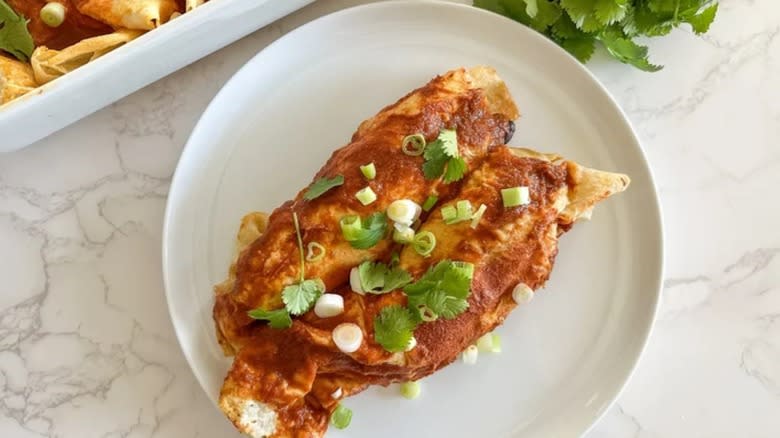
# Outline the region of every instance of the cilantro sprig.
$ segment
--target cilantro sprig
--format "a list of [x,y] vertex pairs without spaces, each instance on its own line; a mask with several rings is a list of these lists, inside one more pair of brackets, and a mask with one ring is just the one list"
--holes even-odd
[[30,59],[35,48],[33,40],[27,28],[28,21],[20,14],[17,14],[4,0],[0,0],[0,51],[5,51],[12,55],[21,61],[26,62]]
[[399,305],[391,305],[383,308],[374,320],[374,334],[376,342],[380,344],[386,350],[390,352],[397,352],[404,351],[410,343],[413,336],[414,331],[418,324],[410,310]]
[[293,221],[295,229],[299,252],[300,264],[300,275],[299,282],[286,286],[282,292],[282,300],[286,307],[275,310],[267,310],[260,308],[255,309],[248,312],[249,316],[258,320],[266,320],[272,328],[288,328],[293,324],[290,315],[301,315],[309,311],[316,301],[325,291],[325,284],[318,278],[305,280],[305,260],[303,242],[297,213],[293,212]]
[[312,200],[317,198],[333,188],[343,185],[344,181],[344,175],[337,175],[332,178],[323,177],[317,180],[310,185],[303,197],[306,200]]
[[613,58],[644,71],[656,71],[663,68],[648,61],[648,48],[635,42],[636,37],[651,37],[667,35],[675,28],[687,23],[697,35],[706,33],[714,20],[719,4],[714,0],[474,0],[474,5],[506,16],[522,23],[547,36],[582,62],[588,61],[594,52],[597,45],[602,45]]
[[407,295],[407,307],[396,305],[384,307],[374,319],[374,336],[377,343],[390,352],[399,352],[405,350],[413,337],[414,331],[421,323],[434,321],[440,317],[447,319],[453,319],[467,310],[474,267],[470,263],[448,260],[444,260],[431,267],[418,281],[406,285],[403,290]]
[[458,181],[464,177],[467,170],[467,164],[459,154],[456,131],[442,128],[436,140],[426,145],[423,156],[425,160],[422,168],[425,178],[431,180],[443,177],[443,181],[448,184],[453,182]]
[[468,308],[467,299],[469,295],[471,282],[473,275],[473,264],[448,260],[443,260],[428,270],[417,282],[407,285],[404,290],[408,297],[408,307],[418,320],[434,320],[440,317],[447,319],[453,319]]
[[400,288],[410,283],[412,279],[411,275],[405,270],[393,263],[389,265],[379,262],[375,262],[365,261],[358,266],[358,271],[362,288],[366,293],[379,294],[387,293]]
[[365,218],[355,215],[350,215],[342,217],[340,221],[340,225],[343,237],[348,241],[353,248],[360,249],[367,249],[372,247],[378,243],[387,233],[387,217],[385,213],[377,212]]

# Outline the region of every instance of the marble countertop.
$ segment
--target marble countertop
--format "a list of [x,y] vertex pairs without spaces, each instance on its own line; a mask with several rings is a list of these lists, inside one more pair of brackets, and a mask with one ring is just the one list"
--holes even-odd
[[[160,242],[166,194],[180,151],[203,109],[229,77],[257,51],[290,30],[326,13],[361,1],[321,0],[134,94],[31,147],[0,158],[0,348],[0,437],[202,437],[237,436],[201,391],[179,349],[166,309],[161,275]],[[651,340],[635,375],[617,402],[587,436],[591,438],[646,437],[777,437],[780,425],[780,205],[777,194],[780,183],[780,4],[775,0],[722,0],[720,14],[710,33],[701,39],[682,30],[650,43],[653,60],[668,66],[661,72],[649,75],[599,57],[588,65],[614,95],[637,128],[656,176],[664,209],[667,256],[662,308]]]

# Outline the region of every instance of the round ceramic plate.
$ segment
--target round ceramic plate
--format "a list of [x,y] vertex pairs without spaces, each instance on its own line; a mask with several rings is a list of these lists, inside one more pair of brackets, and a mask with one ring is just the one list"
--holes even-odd
[[636,365],[651,328],[659,297],[662,274],[662,231],[658,201],[648,164],[628,121],[602,86],[580,64],[542,36],[508,19],[470,7],[445,3],[391,2],[367,5],[338,12],[305,25],[266,48],[237,73],[212,102],[195,129],[179,163],[170,192],[164,233],[164,273],[171,316],[184,352],[198,380],[211,398],[215,400],[231,360],[224,358],[214,336],[211,312],[213,301],[212,285],[225,278],[240,218],[249,211],[271,211],[302,188],[336,148],[346,143],[360,122],[437,75],[459,66],[493,65],[508,85],[523,114],[511,144],[557,153],[591,167],[625,173],[633,179],[628,191],[599,204],[591,221],[582,223],[561,238],[559,252],[551,279],[533,302],[514,311],[500,329],[504,353],[480,356],[476,367],[455,363],[423,381],[422,397],[411,402],[399,396],[397,387],[371,389],[344,402],[355,414],[347,431],[330,430],[329,436],[360,437],[436,436],[459,437],[574,437],[583,434],[614,401]]

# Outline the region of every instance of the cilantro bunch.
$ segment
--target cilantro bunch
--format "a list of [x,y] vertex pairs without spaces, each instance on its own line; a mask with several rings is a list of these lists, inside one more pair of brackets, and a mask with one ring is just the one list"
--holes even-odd
[[495,12],[520,22],[547,36],[582,62],[589,61],[597,45],[602,45],[610,55],[620,61],[645,71],[656,71],[663,68],[648,61],[648,48],[635,42],[636,37],[651,37],[667,35],[674,28],[687,23],[697,35],[707,32],[717,13],[718,5],[715,0],[474,0],[474,6]]

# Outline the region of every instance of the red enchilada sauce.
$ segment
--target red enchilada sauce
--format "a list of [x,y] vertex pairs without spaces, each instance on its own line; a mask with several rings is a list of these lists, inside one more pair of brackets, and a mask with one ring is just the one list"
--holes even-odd
[[29,19],[28,28],[36,46],[45,46],[52,49],[63,49],[84,39],[104,34],[110,33],[114,30],[109,26],[80,13],[74,5],[78,0],[56,0],[66,8],[65,21],[59,27],[53,28],[44,24],[40,17],[40,10],[47,4],[47,0],[5,0],[16,12]]

